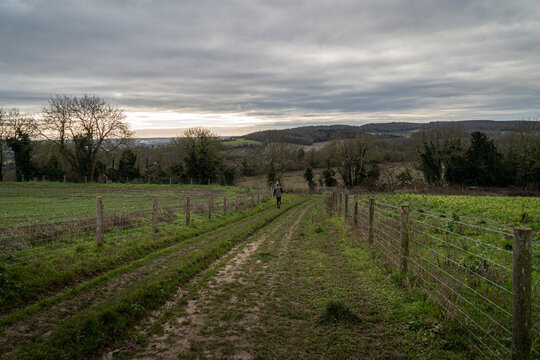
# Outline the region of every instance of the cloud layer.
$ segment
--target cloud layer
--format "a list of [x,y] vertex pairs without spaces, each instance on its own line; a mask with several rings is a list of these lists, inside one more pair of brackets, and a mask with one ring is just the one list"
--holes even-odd
[[162,128],[204,125],[208,120],[219,121],[220,126],[264,127],[314,123],[350,123],[374,121],[408,121],[536,118],[540,113],[540,6],[536,0],[524,1],[489,0],[483,1],[315,1],[233,0],[229,1],[107,0],[78,1],[54,0],[3,0],[0,4],[0,107],[19,107],[38,111],[53,93],[71,94],[94,93],[125,108],[135,128]]

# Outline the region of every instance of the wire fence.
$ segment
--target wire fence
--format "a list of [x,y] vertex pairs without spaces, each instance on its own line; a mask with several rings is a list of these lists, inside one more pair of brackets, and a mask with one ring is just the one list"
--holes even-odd
[[[192,225],[232,212],[243,210],[259,202],[267,199],[267,195],[258,191],[247,191],[228,194],[221,190],[155,191],[139,193],[128,191],[104,192],[102,197],[103,211],[102,218],[98,219],[96,193],[78,194],[74,197],[67,195],[62,198],[27,199],[14,197],[7,197],[1,200],[0,221],[0,265],[9,266],[47,260],[57,256],[59,252],[77,252],[77,247],[95,243],[98,232],[102,231],[108,244],[129,241],[133,242],[154,232],[157,226],[166,227]],[[157,206],[154,210],[154,200]]]
[[[442,307],[449,317],[459,321],[466,331],[473,347],[486,358],[497,359],[521,358],[516,356],[515,350],[516,322],[512,319],[516,311],[515,300],[516,291],[513,280],[513,269],[523,273],[521,263],[514,264],[513,254],[522,250],[514,248],[514,234],[410,209],[408,205],[396,206],[365,198],[355,198],[340,194],[333,194],[331,200],[334,209],[351,222],[386,259],[391,266],[413,275],[411,279],[428,293],[430,297]],[[518,324],[518,328],[524,329],[530,341],[530,357],[540,359],[540,262],[533,258],[530,265],[531,294],[517,310],[530,311],[532,322],[528,328],[523,324]],[[351,211],[356,206],[358,211]]]

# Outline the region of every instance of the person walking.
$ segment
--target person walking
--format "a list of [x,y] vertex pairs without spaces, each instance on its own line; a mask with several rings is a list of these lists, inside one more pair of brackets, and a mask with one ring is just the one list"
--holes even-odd
[[278,183],[277,181],[273,190],[273,196],[275,196],[277,200],[277,208],[279,209],[281,204],[281,200],[283,192],[283,190],[281,186],[278,180]]

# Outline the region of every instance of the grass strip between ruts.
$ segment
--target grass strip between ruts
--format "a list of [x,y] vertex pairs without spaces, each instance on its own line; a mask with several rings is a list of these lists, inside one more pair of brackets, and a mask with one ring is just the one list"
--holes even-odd
[[[66,274],[51,274],[47,280],[40,283],[41,292],[46,291],[53,291],[55,287],[49,288],[47,284],[62,284],[62,286],[68,286],[72,284],[74,279],[81,276],[81,271],[91,274],[106,273],[91,280],[87,283],[82,285],[84,287],[95,280],[108,278],[111,274],[117,275],[125,271],[125,267],[118,268],[114,269],[113,266],[121,265],[131,261],[126,267],[131,268],[140,261],[144,261],[151,254],[165,250],[183,241],[195,238],[201,235],[208,235],[215,231],[219,231],[228,225],[257,215],[274,207],[270,202],[265,202],[258,206],[223,217],[216,221],[203,223],[200,227],[182,227],[179,232],[168,229],[159,233],[159,240],[153,242],[149,242],[138,246],[138,251],[132,251],[126,248],[124,252],[115,254],[118,256],[109,255],[93,266],[88,266],[82,267],[80,271],[74,269]],[[7,315],[0,319],[0,326],[8,325],[37,310],[42,309],[52,304],[58,299],[66,299],[65,295],[74,291],[79,292],[73,288],[52,298],[48,298]],[[38,289],[34,289],[35,294],[27,300],[31,300],[38,295]],[[149,232],[148,237],[155,237],[155,234]]]
[[54,359],[90,357],[101,347],[125,338],[130,328],[146,316],[149,311],[157,308],[164,303],[177,288],[248,236],[266,225],[289,210],[290,210],[307,200],[302,200],[279,212],[275,212],[262,218],[251,226],[243,229],[236,234],[225,237],[217,241],[209,247],[193,252],[188,263],[183,259],[176,263],[170,263],[161,273],[122,291],[114,298],[75,316],[57,327],[45,342],[38,338],[24,345],[18,353],[8,358],[25,359]]

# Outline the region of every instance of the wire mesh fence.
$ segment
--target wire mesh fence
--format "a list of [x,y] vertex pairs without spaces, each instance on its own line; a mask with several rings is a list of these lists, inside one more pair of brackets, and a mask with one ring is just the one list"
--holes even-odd
[[[513,269],[520,275],[527,268],[516,262],[513,254],[526,251],[515,248],[515,237],[523,231],[518,229],[516,234],[471,224],[462,221],[410,209],[408,205],[397,206],[363,198],[359,199],[333,193],[331,202],[340,215],[351,221],[361,233],[365,235],[392,266],[413,275],[411,279],[428,293],[430,297],[444,309],[448,316],[460,322],[466,330],[471,343],[484,358],[497,359],[522,358],[516,357],[516,338],[516,310],[530,309],[532,325],[517,324],[517,327],[529,332],[530,354],[532,358],[540,358],[540,261],[532,259],[528,276],[531,282],[531,293],[520,306],[516,306],[516,275]],[[358,206],[357,219],[353,219],[350,210]],[[529,249],[529,257],[533,251]],[[373,204],[370,210],[370,200]]]
[[[135,240],[156,231],[156,226],[184,226],[188,217],[191,226],[225,214],[246,209],[261,200],[266,200],[266,195],[256,191],[246,191],[229,194],[221,190],[159,190],[154,189],[146,191],[119,190],[109,191],[105,188],[96,188],[96,192],[86,189],[83,193],[78,188],[75,196],[69,196],[69,189],[63,189],[66,194],[50,194],[46,197],[33,194],[31,198],[22,198],[16,194],[9,194],[1,199],[0,222],[0,265],[8,266],[48,260],[62,252],[76,252],[78,246],[86,246],[95,242],[99,231],[98,226],[96,194],[102,195],[103,203],[102,229],[108,244]],[[186,206],[188,197],[190,205]]]

